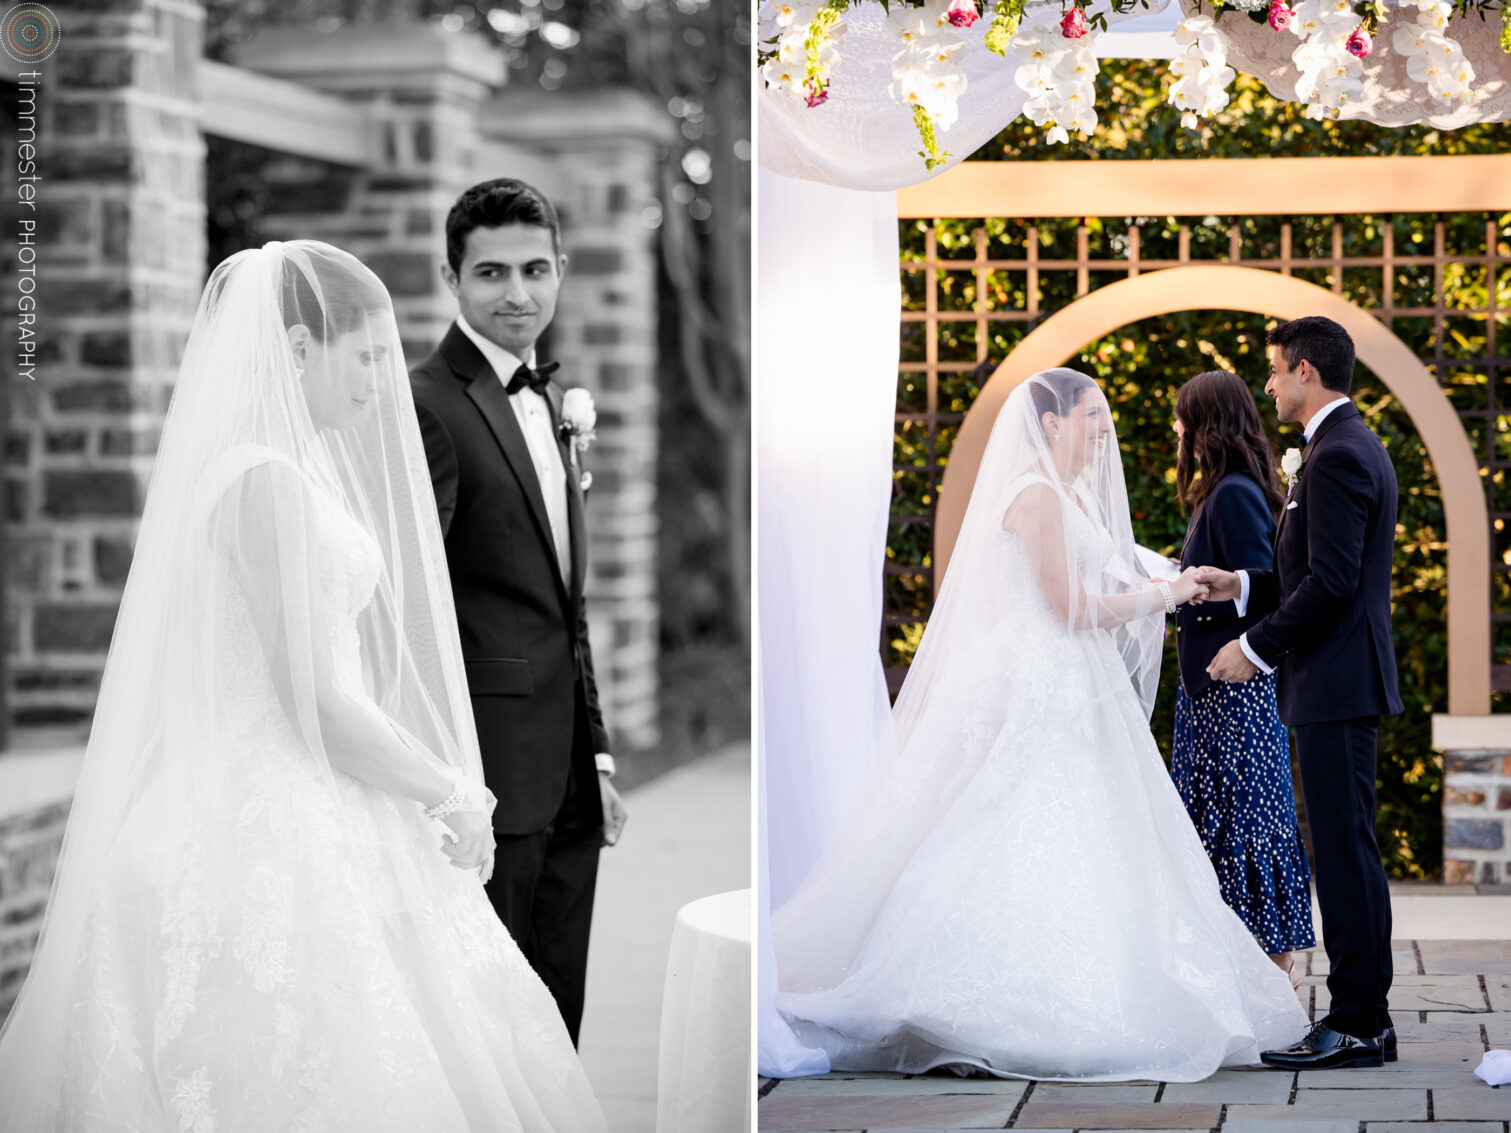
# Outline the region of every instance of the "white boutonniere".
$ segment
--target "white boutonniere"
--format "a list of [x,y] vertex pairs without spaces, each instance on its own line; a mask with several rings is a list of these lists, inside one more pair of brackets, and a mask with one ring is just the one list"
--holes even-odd
[[1281,462],[1281,470],[1285,480],[1285,485],[1288,492],[1294,488],[1303,464],[1303,457],[1300,449],[1293,447],[1284,452]]
[[[561,409],[561,421],[558,428],[561,435],[567,443],[572,467],[579,468],[581,455],[595,438],[596,411],[591,394],[585,389],[578,387],[564,391]],[[584,492],[591,486],[592,475],[584,471],[581,475],[580,486]]]

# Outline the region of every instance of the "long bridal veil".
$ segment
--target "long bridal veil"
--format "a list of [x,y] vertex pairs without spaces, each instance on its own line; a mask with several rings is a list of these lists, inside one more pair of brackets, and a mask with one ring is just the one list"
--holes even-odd
[[[922,640],[894,707],[895,745],[878,763],[874,782],[799,892],[773,915],[772,928],[782,992],[801,993],[834,987],[843,981],[902,870],[975,778],[991,750],[1004,696],[1037,699],[1039,711],[1090,717],[1111,705],[1138,703],[1145,726],[1156,688],[1164,631],[1164,606],[1137,564],[1121,458],[1106,398],[1091,377],[1057,368],[1036,375],[1011,393],[993,426],[953,554]],[[1116,682],[1072,687],[1056,677],[1065,666],[1061,643],[1069,634],[1101,635],[1121,659]],[[1000,680],[987,697],[964,695],[1001,653],[1003,633],[1019,633],[1013,647],[1042,657],[1033,687],[1003,687]],[[1015,535],[1026,555],[1005,555],[1006,534]],[[1047,598],[1053,617],[1040,618]]]
[[[132,830],[141,861],[143,888],[170,865],[209,883],[258,855],[250,831],[266,831],[243,792],[248,737],[287,737],[330,796],[306,801],[334,858],[374,832],[344,828],[333,780],[378,753],[337,749],[330,710],[333,695],[379,720],[413,752],[481,783],[481,769],[432,492],[389,297],[376,277],[352,256],[324,244],[300,240],[237,253],[212,272],[192,326],[147,493],[130,577],[125,588],[54,886],[29,978],[0,1035],[0,1129],[54,1128],[71,1029],[88,977],[78,961],[88,947],[92,912]],[[122,940],[172,925],[186,945],[174,955],[122,955],[116,959],[162,998],[156,1035],[184,1027],[250,1029],[253,1020],[194,1018],[194,976],[221,946],[216,908],[168,908],[157,923],[120,926]],[[361,586],[333,586],[328,541],[342,524],[371,537]],[[294,977],[275,955],[237,954],[265,992]],[[343,676],[332,655],[355,623],[361,674]],[[423,909],[420,875],[397,869],[391,883],[415,897],[400,908]],[[152,1058],[122,1025],[121,1046],[127,1063]],[[331,595],[371,591],[361,609],[331,609]],[[271,905],[268,916],[318,918],[332,911]],[[422,954],[432,939],[416,924],[401,947]]]

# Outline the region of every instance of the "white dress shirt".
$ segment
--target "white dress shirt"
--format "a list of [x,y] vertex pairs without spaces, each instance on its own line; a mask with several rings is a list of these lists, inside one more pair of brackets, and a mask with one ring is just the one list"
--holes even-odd
[[[1305,443],[1309,443],[1323,420],[1335,409],[1350,402],[1348,396],[1340,396],[1322,407],[1311,417],[1304,428],[1303,438]],[[1250,582],[1247,570],[1238,570],[1241,593],[1235,604],[1238,616],[1242,619],[1245,615],[1250,591]],[[1245,656],[1263,672],[1267,674],[1274,671],[1274,667],[1268,664],[1249,646],[1246,632],[1239,637],[1240,646]]]
[[[571,555],[566,476],[566,471],[556,438],[549,405],[544,394],[527,387],[509,396],[509,401],[523,432],[546,507],[547,516],[560,572],[564,581],[570,586]],[[499,381],[506,386],[519,366],[525,364],[534,367],[534,351],[528,360],[521,360],[502,347],[478,334],[460,314],[457,321],[459,327],[475,344],[493,369]]]

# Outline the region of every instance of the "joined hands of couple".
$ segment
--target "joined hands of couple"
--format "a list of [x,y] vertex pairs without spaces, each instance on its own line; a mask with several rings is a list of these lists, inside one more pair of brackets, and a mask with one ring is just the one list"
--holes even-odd
[[[1193,604],[1201,604],[1207,601],[1236,601],[1241,597],[1242,588],[1238,573],[1212,567],[1190,567],[1181,575],[1182,581],[1189,573],[1197,587],[1197,594],[1189,600]],[[1244,652],[1236,637],[1222,648],[1207,667],[1207,673],[1215,680],[1225,682],[1244,682],[1253,677],[1259,670]]]

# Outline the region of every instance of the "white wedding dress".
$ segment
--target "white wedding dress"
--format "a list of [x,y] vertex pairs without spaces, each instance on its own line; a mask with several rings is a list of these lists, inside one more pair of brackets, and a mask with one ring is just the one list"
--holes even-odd
[[[348,254],[321,243],[291,242],[238,253],[212,272],[189,342],[162,437],[48,910],[28,979],[0,1034],[0,1129],[8,1133],[601,1133],[606,1125],[555,1003],[492,909],[480,879],[492,848],[482,835],[494,798],[484,787],[438,521],[391,306],[379,280]],[[442,852],[442,824],[423,813],[443,782],[452,783],[459,862]]]
[[[219,677],[219,744],[230,761],[227,789],[236,802],[233,830],[206,831],[171,778],[148,779],[102,879],[71,1011],[66,1128],[133,1131],[163,1109],[191,1133],[357,1131],[559,1130],[565,1133],[602,1128],[598,1109],[554,1002],[493,911],[476,874],[455,869],[438,851],[436,827],[411,804],[337,772],[333,792],[284,718],[233,562],[221,557],[212,589],[226,596],[213,627],[231,664]],[[370,598],[382,563],[372,539],[335,498],[309,485],[321,537],[318,570],[337,680],[354,696],[365,698],[356,620]]]
[[[1225,1065],[1255,1063],[1259,1051],[1292,1043],[1307,1023],[1291,986],[1220,898],[1217,880],[1157,750],[1128,666],[1136,622],[1071,628],[1041,587],[1024,538],[999,520],[1026,487],[1049,482],[1031,473],[986,490],[988,522],[968,523],[949,569],[959,585],[940,599],[910,680],[925,684],[898,700],[900,748],[811,882],[772,918],[781,990],[776,1003],[804,1042],[827,1052],[834,1069],[916,1072],[947,1064],[980,1067],[997,1074],[1052,1079],[1193,1081]],[[1097,574],[1119,554],[1118,540],[1097,516],[1096,492],[1081,487],[1063,512],[1069,562],[1097,565]],[[995,435],[982,468],[1013,467]]]

